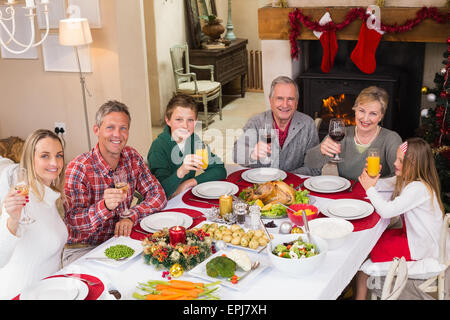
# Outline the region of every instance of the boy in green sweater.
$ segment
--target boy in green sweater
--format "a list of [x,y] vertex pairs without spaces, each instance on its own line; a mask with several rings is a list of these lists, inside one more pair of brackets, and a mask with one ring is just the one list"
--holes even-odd
[[[158,179],[165,191],[168,198],[172,198],[186,190],[204,182],[222,180],[226,178],[226,171],[222,160],[217,156],[211,153],[208,147],[204,145],[199,136],[194,133],[195,125],[197,121],[198,111],[196,103],[192,97],[180,94],[175,96],[170,100],[166,109],[165,118],[166,125],[162,133],[153,142],[148,153],[147,159],[149,168],[152,174]],[[207,149],[204,153],[208,158],[203,160],[200,150],[195,155],[197,150],[202,148]],[[196,176],[200,170],[204,170],[204,172]]]

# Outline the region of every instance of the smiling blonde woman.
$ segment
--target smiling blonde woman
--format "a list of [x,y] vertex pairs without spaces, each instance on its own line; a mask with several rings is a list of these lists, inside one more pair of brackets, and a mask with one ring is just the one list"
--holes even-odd
[[307,151],[305,162],[307,167],[321,169],[336,153],[345,160],[337,164],[339,176],[349,179],[357,179],[363,170],[365,166],[369,148],[378,148],[380,155],[380,163],[382,166],[381,177],[392,176],[395,172],[394,164],[396,157],[396,151],[402,140],[399,135],[395,132],[379,126],[386,112],[388,105],[388,95],[384,89],[374,86],[363,89],[355,101],[354,108],[356,126],[352,126],[346,127],[345,138],[338,144],[327,135],[319,145]]
[[[9,171],[5,169],[0,177],[0,188],[2,193],[6,193],[2,203],[2,212],[0,219],[0,299],[11,299],[27,286],[58,271],[61,266],[61,255],[68,236],[68,231],[58,211],[56,202],[60,200],[64,182],[64,156],[63,143],[57,135],[48,130],[37,130],[26,139],[19,167],[27,169],[30,193],[26,197],[10,187],[15,185],[16,177],[7,177]],[[24,206],[36,222],[23,226],[19,222]],[[8,181],[12,182],[11,186]]]

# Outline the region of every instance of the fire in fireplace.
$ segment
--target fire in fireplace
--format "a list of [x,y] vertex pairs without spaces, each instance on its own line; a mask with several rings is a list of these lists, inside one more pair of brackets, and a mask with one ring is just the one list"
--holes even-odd
[[389,96],[388,108],[381,125],[386,128],[396,131],[404,139],[415,135],[415,131],[419,125],[425,47],[424,43],[392,42],[380,42],[376,54],[377,68],[373,74],[362,73],[349,58],[357,41],[338,40],[339,49],[335,59],[335,64],[329,73],[323,73],[320,68],[322,47],[320,41],[312,40],[300,40],[301,56],[300,71],[297,80],[300,91],[299,111],[303,112],[314,118],[320,117],[322,121],[319,129],[319,138],[322,139],[327,133],[330,118],[344,118],[349,126],[354,124],[354,112],[352,108],[357,96],[364,88],[374,85],[385,89]]
[[343,118],[346,126],[351,126],[355,125],[354,113],[352,109],[355,100],[354,96],[342,93],[337,95],[331,96],[322,100],[322,106],[319,116],[324,123],[329,123],[330,118]]

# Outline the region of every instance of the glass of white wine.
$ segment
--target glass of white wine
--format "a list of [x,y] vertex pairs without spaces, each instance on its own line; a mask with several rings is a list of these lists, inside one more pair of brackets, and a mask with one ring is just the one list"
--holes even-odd
[[[17,176],[17,183],[16,181],[15,189],[18,193],[19,194],[24,196],[28,196],[29,192],[29,187],[27,170],[24,168],[19,168]],[[26,225],[31,224],[35,222],[35,219],[31,217],[31,216],[28,211],[26,206],[24,206],[22,210],[22,212],[21,216],[19,220],[19,224]]]
[[[128,180],[128,175],[126,170],[121,169],[121,170],[116,171],[113,176],[115,188],[121,190],[124,194],[128,194],[129,185]],[[125,218],[130,216],[131,212],[128,208],[127,202],[128,200],[128,195],[124,201],[124,210],[119,214],[121,218]]]

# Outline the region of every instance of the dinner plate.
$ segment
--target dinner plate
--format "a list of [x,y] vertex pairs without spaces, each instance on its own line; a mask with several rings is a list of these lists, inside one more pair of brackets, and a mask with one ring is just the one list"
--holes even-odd
[[170,228],[173,226],[182,226],[187,229],[192,225],[193,221],[192,217],[188,215],[178,212],[172,212],[168,211],[166,212],[161,212],[150,215],[141,220],[140,225],[143,230],[153,233],[159,230],[166,228]]
[[245,180],[252,183],[257,183],[259,184],[264,183],[270,181],[280,180],[284,180],[287,176],[286,172],[277,168],[254,168],[256,169],[251,169],[243,172],[241,176]]
[[[320,210],[323,215],[324,215],[331,218],[339,218],[347,220],[355,220],[364,218],[371,215],[373,212],[373,208],[372,206],[372,210],[369,210],[362,214],[358,215],[352,215],[354,216],[346,215],[345,217],[341,216],[335,215],[329,211],[327,207],[324,207]],[[333,201],[338,201],[336,200],[335,200]]]
[[349,188],[351,184],[350,181],[342,177],[336,176],[328,176],[318,176],[309,178],[304,182],[304,186],[308,189],[315,192],[324,193],[331,193],[340,192],[345,190]]
[[82,281],[76,279],[63,277],[52,277],[40,281],[24,290],[20,297],[21,300],[81,300],[85,299],[88,294],[89,290],[88,286]]
[[105,250],[111,246],[120,245],[126,245],[134,250],[134,254],[127,259],[119,261],[112,259],[103,259],[99,260],[93,259],[85,260],[85,262],[102,264],[109,267],[117,267],[121,266],[125,264],[137,256],[143,251],[142,242],[137,240],[135,240],[130,237],[121,236],[119,237],[114,237],[93,249],[86,254],[80,259],[87,258],[107,258],[105,254]]
[[[212,259],[216,257],[220,256],[224,254],[226,255],[229,250],[220,250],[206,259],[188,272],[189,275],[203,279],[207,281],[215,282],[221,280],[220,285],[229,288],[236,290],[241,290],[249,286],[259,274],[263,272],[267,267],[268,269],[268,264],[264,261],[260,255],[246,252],[248,255],[252,263],[256,261],[260,261],[260,266],[256,269],[251,272],[243,279],[235,284],[231,283],[228,279],[220,277],[216,278],[211,277],[207,275],[206,270],[206,264]],[[246,273],[244,270],[237,266],[235,274],[240,277]]]
[[212,181],[208,182],[202,183],[192,188],[191,192],[196,196],[201,198],[210,199],[219,199],[220,196],[227,194],[232,195],[236,194],[239,190],[238,186],[232,183],[224,181]]
[[334,200],[328,205],[327,210],[332,214],[339,217],[344,218],[359,218],[364,215],[370,215],[374,210],[373,206],[369,203],[364,201],[353,199],[337,199],[339,200]]

